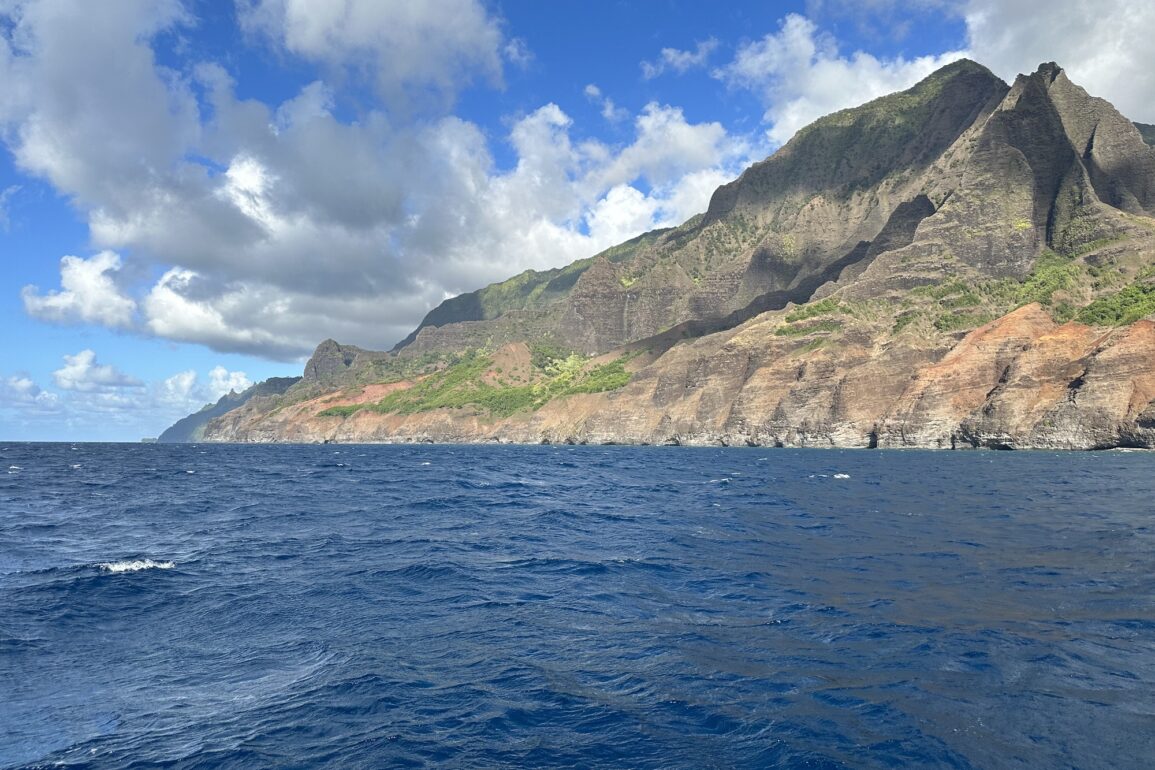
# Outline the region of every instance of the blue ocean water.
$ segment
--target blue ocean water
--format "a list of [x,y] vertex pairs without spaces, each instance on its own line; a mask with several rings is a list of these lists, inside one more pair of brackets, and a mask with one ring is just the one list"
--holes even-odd
[[387,767],[858,768],[1143,768],[1155,766],[1155,454],[960,453],[596,447],[269,446],[0,444],[0,767],[137,768]]

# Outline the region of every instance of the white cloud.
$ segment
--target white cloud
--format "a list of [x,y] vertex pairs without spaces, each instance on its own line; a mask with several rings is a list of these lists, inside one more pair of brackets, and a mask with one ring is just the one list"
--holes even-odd
[[[454,170],[433,193],[441,205],[429,208],[413,225],[410,253],[442,254],[462,282],[449,288],[463,290],[507,277],[526,268],[555,267],[594,253],[648,229],[676,224],[705,209],[711,192],[698,189],[699,173],[708,172],[720,179],[732,178],[750,159],[751,146],[728,135],[718,123],[691,124],[679,109],[651,104],[637,117],[633,142],[618,148],[591,141],[576,143],[571,139],[572,119],[556,105],[550,104],[521,119],[511,128],[511,140],[519,160],[514,170],[495,174],[482,137],[473,125],[446,120],[434,140],[435,152]],[[610,213],[614,205],[628,206],[628,211]]]
[[693,51],[682,50],[668,47],[661,50],[659,58],[655,61],[642,61],[641,66],[643,77],[648,80],[656,78],[668,71],[672,71],[678,74],[683,74],[693,68],[705,67],[711,54],[718,46],[718,41],[712,37],[697,43]]
[[173,375],[161,381],[156,388],[157,400],[162,404],[168,406],[174,406],[180,409],[187,409],[190,403],[197,400],[194,394],[194,389],[197,383],[197,374],[195,370],[186,370]]
[[[475,124],[448,117],[418,132],[371,141],[376,125],[343,126],[324,110],[324,96],[311,87],[277,111],[220,98],[216,109],[221,124],[243,123],[246,112],[259,112],[263,129],[204,187],[162,197],[130,219],[94,214],[92,232],[99,243],[165,258],[172,264],[137,303],[120,293],[113,279],[122,265],[110,251],[86,260],[64,259],[63,290],[46,296],[26,289],[26,307],[39,317],[76,318],[125,327],[139,308],[139,330],[163,338],[287,360],[309,353],[320,337],[331,336],[368,347],[385,347],[406,334],[429,308],[444,298],[531,268],[555,267],[589,255],[650,228],[671,226],[705,209],[712,191],[704,183],[730,179],[752,159],[750,144],[730,136],[719,123],[690,123],[679,109],[650,103],[636,119],[634,141],[619,147],[571,140],[572,119],[555,104],[546,105],[512,124],[509,137],[518,161],[510,171],[496,170],[485,136]],[[637,202],[631,213],[609,214],[608,205]],[[381,174],[390,164],[409,171]]]
[[1042,12],[1040,5],[1030,0],[811,0],[806,4],[812,18],[832,15],[853,18],[863,35],[911,36],[922,19],[946,16],[961,19],[967,33],[967,55],[1009,82],[1021,73],[1032,73],[1040,63],[1054,61],[1063,66],[1071,79],[1093,95],[1105,98],[1131,119],[1155,123],[1155,48],[1147,44],[1151,31],[1155,29],[1155,5],[1133,0],[1051,0]]
[[95,352],[90,349],[85,349],[74,355],[64,355],[65,365],[53,373],[56,385],[64,390],[84,392],[117,390],[127,388],[140,388],[144,386],[143,382],[120,371],[111,365],[97,364]]
[[0,380],[0,408],[9,409],[18,408],[22,410],[40,412],[54,412],[58,410],[60,401],[56,394],[42,390],[33,380],[24,375],[14,375]]
[[821,116],[909,87],[942,66],[963,56],[964,52],[952,50],[936,56],[924,56],[909,60],[902,57],[881,59],[859,50],[847,57],[840,54],[837,42],[833,37],[820,31],[811,20],[796,14],[789,14],[782,22],[779,30],[741,47],[732,62],[714,73],[732,87],[746,88],[760,95],[766,108],[763,120],[770,125],[767,135],[772,144],[782,145],[798,130]]
[[10,224],[9,208],[12,197],[22,189],[19,185],[11,185],[0,192],[0,231],[8,231]]
[[691,172],[720,165],[736,156],[744,156],[750,149],[744,141],[731,138],[721,124],[716,122],[692,124],[687,121],[681,109],[650,102],[636,119],[636,139],[606,163],[597,178],[605,184],[616,184],[643,177],[652,184],[661,185],[670,184]]
[[25,286],[21,293],[26,311],[37,318],[61,323],[82,322],[94,323],[116,328],[128,327],[132,322],[135,302],[122,294],[109,274],[121,269],[120,256],[106,250],[86,260],[75,256],[66,256],[61,259],[61,290],[41,295],[37,287]]
[[601,116],[612,123],[617,123],[625,120],[630,117],[629,111],[616,105],[612,99],[604,95],[599,87],[594,84],[589,84],[582,90],[588,100],[601,105]]
[[1039,5],[1028,0],[966,0],[964,6],[971,56],[1005,79],[1013,79],[1017,73],[1032,72],[1042,62],[1055,61],[1066,69],[1069,77],[1094,95],[1106,98],[1131,119],[1155,122],[1155,47],[1149,43],[1155,28],[1155,4],[1131,0],[1101,0],[1091,3],[1080,0],[1053,0],[1042,13]]
[[[327,335],[367,347],[386,347],[407,334],[430,308],[444,298],[524,270],[564,265],[652,227],[666,226],[705,208],[710,194],[701,180],[733,177],[751,158],[751,148],[716,123],[693,124],[676,108],[652,104],[634,119],[634,137],[621,146],[572,139],[578,132],[562,108],[550,103],[510,122],[508,137],[489,137],[478,125],[452,116],[408,122],[404,114],[368,108],[351,117],[335,115],[338,96],[330,82],[316,79],[279,104],[239,98],[231,74],[214,62],[200,62],[179,73],[160,66],[151,48],[157,36],[193,23],[175,1],[154,7],[145,0],[119,0],[97,14],[79,0],[58,0],[52,11],[32,3],[0,26],[0,68],[13,74],[13,87],[0,95],[4,136],[24,171],[47,180],[86,216],[97,255],[62,259],[60,290],[24,289],[26,312],[47,320],[88,322],[208,347],[287,360],[305,355]],[[454,91],[479,73],[490,82],[500,75],[500,59],[521,57],[502,36],[498,22],[473,0],[443,0],[420,4],[358,0],[329,4],[268,0],[241,4],[244,24],[289,51],[342,72],[367,67],[394,87]],[[497,169],[490,146],[506,138],[514,151],[514,167]],[[618,121],[628,115],[602,95],[603,113]],[[614,202],[637,206],[611,214]],[[424,40],[431,44],[399,64]]]
[[157,172],[167,171],[196,140],[199,131],[196,102],[183,80],[158,65],[148,41],[155,35],[191,22],[178,0],[118,0],[101,4],[98,13],[85,0],[18,1],[8,4],[13,24],[4,48],[9,55],[2,68],[7,98],[0,105],[0,120],[9,127],[14,138],[10,145],[17,163],[24,170],[44,178],[85,207],[104,208],[115,214],[127,215],[157,186]]
[[253,385],[244,372],[231,371],[219,365],[209,370],[207,383],[192,369],[181,371],[148,386],[149,409],[172,415],[174,420],[196,411],[208,403],[214,403],[230,392],[242,392]]
[[[269,329],[270,322],[284,316],[288,302],[287,298],[269,289],[240,283],[230,286],[218,287],[195,271],[182,268],[173,268],[166,272],[146,296],[142,305],[148,330],[162,338],[201,344],[216,350],[237,350],[285,359],[295,357],[306,345],[306,338],[288,338]],[[255,315],[264,315],[264,324],[252,324]]]
[[341,2],[316,2],[312,0],[238,0],[241,21],[250,29],[265,33],[292,52],[306,58],[356,70],[365,68],[373,74],[381,96],[391,101],[432,91],[451,101],[457,90],[476,76],[498,84],[502,76],[502,55],[519,64],[527,60],[528,50],[516,40],[505,42],[498,21],[476,0],[345,0]]
[[[28,171],[46,178],[87,212],[97,256],[62,260],[61,291],[24,290],[27,312],[44,319],[93,322],[212,347],[285,359],[305,355],[323,335],[381,348],[405,335],[427,309],[441,299],[523,270],[563,265],[652,227],[670,226],[705,208],[712,190],[762,153],[715,123],[691,124],[679,109],[650,103],[635,119],[633,140],[622,146],[572,141],[573,122],[557,105],[549,104],[512,123],[508,137],[517,157],[513,169],[496,170],[487,137],[472,123],[451,117],[406,127],[371,109],[352,122],[335,117],[332,87],[318,80],[278,105],[237,98],[230,74],[214,63],[202,64],[185,78],[156,65],[149,36],[188,23],[177,5],[139,20],[126,17],[148,9],[138,1],[125,0],[89,35],[79,4],[62,2],[60,17],[25,13],[9,40],[53,42],[52,46],[24,44],[4,67],[16,67],[29,95],[18,111],[6,113],[17,158]],[[324,7],[280,0],[245,5],[241,12],[251,29],[263,30],[302,56],[343,66],[370,63],[398,83],[463,84],[462,62],[490,61],[502,38],[494,22],[473,2],[436,7],[463,11],[451,30],[429,27],[433,6],[349,3]],[[423,54],[436,59],[448,39],[474,41],[421,71],[388,69],[398,29],[416,29],[441,41]],[[704,62],[715,45],[708,40],[690,55],[666,55],[661,61],[675,70]],[[595,87],[586,90],[610,119],[621,120],[625,113]],[[158,269],[163,275],[151,286],[139,286],[140,277]],[[211,121],[202,116],[192,94],[200,90]],[[133,261],[124,267],[114,249]],[[500,63],[479,70],[498,73]]]
[[245,373],[216,366],[204,378],[192,369],[179,372],[161,380],[145,383],[98,362],[94,351],[84,350],[74,356],[65,355],[65,365],[54,374],[60,394],[42,390],[28,374],[0,376],[0,435],[11,438],[26,430],[41,438],[49,431],[57,431],[60,438],[106,440],[113,436],[128,440],[156,434],[179,419],[217,400],[231,390],[241,391],[252,385]]
[[526,68],[534,59],[534,54],[529,48],[527,42],[521,38],[513,38],[508,41],[503,49],[504,57],[511,63],[522,68]]
[[209,371],[210,381],[210,391],[215,400],[231,392],[241,393],[253,385],[244,372],[238,371],[230,371],[219,365]]

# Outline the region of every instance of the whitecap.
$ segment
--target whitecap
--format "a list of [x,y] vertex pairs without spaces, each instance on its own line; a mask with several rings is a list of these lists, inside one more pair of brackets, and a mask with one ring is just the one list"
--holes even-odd
[[22,468],[21,466],[15,465],[10,465],[8,469],[11,470],[21,470]]
[[142,560],[127,560],[97,564],[96,566],[105,571],[116,574],[117,573],[134,572],[149,569],[170,569],[174,567],[175,563],[171,561],[155,561],[151,559],[144,559]]
[[851,475],[843,473],[837,473],[833,475],[833,479],[849,479]]
[[185,470],[186,474],[194,474],[197,472],[194,470]]

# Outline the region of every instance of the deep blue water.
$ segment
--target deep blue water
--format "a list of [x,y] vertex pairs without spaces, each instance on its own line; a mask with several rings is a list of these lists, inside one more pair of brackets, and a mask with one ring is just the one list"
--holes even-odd
[[1155,454],[962,453],[593,447],[219,446],[0,444],[0,767],[415,767],[1144,768],[1155,766]]

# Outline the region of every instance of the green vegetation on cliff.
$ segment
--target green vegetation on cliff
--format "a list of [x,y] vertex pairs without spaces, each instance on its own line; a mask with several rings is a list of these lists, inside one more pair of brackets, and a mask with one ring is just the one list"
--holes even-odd
[[584,272],[600,258],[615,263],[628,262],[643,248],[653,243],[668,230],[659,229],[645,233],[590,257],[578,260],[564,267],[542,271],[528,270],[501,282],[446,300],[428,313],[412,334],[396,346],[395,351],[403,348],[413,341],[422,328],[460,322],[492,320],[512,311],[527,310],[545,306],[567,295]]
[[[1115,326],[1127,324],[1155,312],[1155,286],[1150,282],[1151,272],[1116,263],[1109,259],[1103,264],[1089,262],[1079,257],[1065,256],[1045,248],[1028,274],[1021,279],[1011,277],[994,280],[967,281],[957,278],[912,289],[898,307],[891,333],[898,334],[922,317],[937,331],[947,333],[970,330],[1025,305],[1038,303],[1048,310],[1054,320],[1061,323],[1074,319],[1086,324]],[[814,307],[822,303],[813,303],[798,310]]]
[[517,413],[537,410],[553,399],[581,393],[595,393],[619,389],[629,382],[630,374],[624,367],[630,356],[623,356],[607,363],[591,366],[589,359],[574,353],[544,346],[533,351],[530,382],[510,381],[502,377],[491,352],[482,350],[468,351],[445,367],[425,376],[411,387],[394,391],[376,403],[332,407],[321,412],[321,416],[345,417],[362,410],[391,414],[405,415],[442,409],[474,408],[496,418],[503,418]]
[[[1005,93],[1006,86],[984,67],[972,61],[960,60],[938,70],[910,89],[879,98],[860,106],[830,114],[801,129],[788,144],[777,163],[781,168],[775,180],[782,190],[800,187],[813,188],[838,188],[842,196],[871,186],[898,168],[928,165],[958,134],[945,129],[946,125],[958,126],[961,121],[948,121],[942,126],[935,122],[948,112],[970,113],[978,110],[992,95]],[[751,175],[751,183],[769,182]]]
[[1079,311],[1075,317],[1079,322],[1091,325],[1118,326],[1129,324],[1155,312],[1155,285],[1147,281],[1137,281],[1117,292],[1097,299]]

